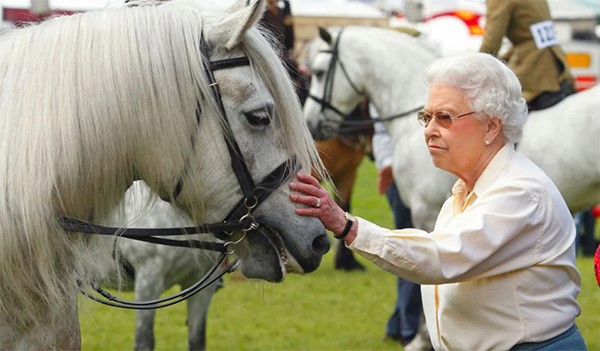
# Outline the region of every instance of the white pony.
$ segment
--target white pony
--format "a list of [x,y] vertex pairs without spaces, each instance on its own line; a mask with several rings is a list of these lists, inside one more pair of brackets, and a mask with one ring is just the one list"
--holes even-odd
[[[394,177],[404,203],[411,208],[414,226],[432,231],[439,209],[450,193],[455,177],[434,167],[424,143],[423,129],[416,121],[416,111],[426,103],[427,89],[425,71],[438,55],[421,40],[397,31],[370,27],[351,27],[339,32],[332,33],[321,29],[321,39],[310,60],[313,73],[310,90],[311,98],[304,104],[304,113],[310,128],[318,131],[322,138],[330,137],[346,115],[367,95],[383,119],[393,116],[404,115],[384,122],[394,142]],[[573,212],[588,208],[600,202],[600,149],[597,139],[600,134],[600,120],[596,117],[600,108],[600,86],[570,97],[552,108],[530,114],[518,149],[539,165],[556,184]]]
[[[133,276],[117,285],[109,286],[114,288],[133,287],[136,302],[154,301],[160,298],[161,294],[176,284],[183,290],[190,287],[201,279],[217,262],[219,255],[217,251],[160,245],[127,239],[119,239],[117,246],[127,266],[132,269]],[[149,228],[188,227],[194,224],[168,203],[156,197],[143,181],[136,181],[127,191],[123,201],[124,211],[116,211],[109,224],[124,227]],[[208,312],[213,295],[221,284],[215,282],[190,297],[186,301],[187,312],[188,344],[190,350],[204,350],[206,346],[206,324]],[[155,315],[158,311],[154,309],[141,309],[136,311],[134,350],[153,350],[155,346],[154,327]],[[205,241],[214,241],[211,235],[199,234],[193,239]],[[175,237],[180,240],[186,238]]]
[[[255,26],[264,9],[264,1],[242,1],[228,9],[207,7],[194,0],[174,0],[162,3],[98,11],[51,19],[41,24],[5,33],[0,38],[0,74],[3,78],[0,92],[0,182],[4,195],[0,204],[0,345],[7,349],[80,349],[77,292],[115,268],[101,264],[103,259],[111,260],[112,243],[97,236],[65,231],[57,218],[64,216],[91,221],[105,221],[135,179],[145,180],[153,192],[187,214],[193,223],[222,223],[244,225],[245,231],[231,232],[232,245],[240,259],[240,270],[245,276],[281,282],[287,273],[306,273],[316,270],[330,244],[320,221],[294,215],[295,206],[288,200],[290,173],[298,169],[323,171],[294,91],[276,52]],[[228,213],[245,211],[244,217],[229,218]],[[264,197],[265,189],[273,189],[271,196]]]

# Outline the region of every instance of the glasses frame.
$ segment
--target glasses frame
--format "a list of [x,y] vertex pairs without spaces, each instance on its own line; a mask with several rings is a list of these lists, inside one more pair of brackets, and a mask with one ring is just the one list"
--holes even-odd
[[[478,111],[472,111],[464,113],[458,115],[453,117],[451,113],[443,110],[437,111],[433,113],[430,113],[424,110],[420,110],[417,114],[417,120],[423,127],[427,127],[434,118],[435,118],[438,124],[444,128],[448,128],[452,125],[453,121],[462,117],[478,113]],[[443,113],[449,116],[449,119],[441,119],[436,115]],[[427,121],[425,120],[425,116],[429,117]]]

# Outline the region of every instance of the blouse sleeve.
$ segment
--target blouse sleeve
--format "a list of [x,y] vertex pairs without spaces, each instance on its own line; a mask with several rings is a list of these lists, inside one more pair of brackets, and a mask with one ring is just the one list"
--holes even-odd
[[457,215],[452,214],[452,196],[444,205],[439,215],[435,230],[430,233],[415,229],[389,230],[378,226],[363,219],[359,220],[358,235],[349,247],[363,255],[379,266],[403,278],[422,284],[442,284],[492,276],[530,266],[539,259],[539,251],[538,242],[546,226],[546,217],[551,216],[537,191],[517,186],[507,186],[488,192],[479,198],[462,213]]

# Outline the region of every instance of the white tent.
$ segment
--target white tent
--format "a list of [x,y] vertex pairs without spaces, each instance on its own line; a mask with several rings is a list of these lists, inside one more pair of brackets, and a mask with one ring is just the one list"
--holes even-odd
[[31,9],[33,5],[41,7],[45,7],[46,5],[52,10],[83,11],[87,10],[104,8],[116,4],[122,4],[125,0],[0,0],[0,3],[3,8]]
[[290,0],[290,4],[294,16],[317,17],[342,17],[351,18],[355,17],[366,18],[383,18],[388,16],[384,12],[373,5],[363,1],[341,0]]
[[553,17],[554,19],[563,20],[590,19],[595,19],[599,15],[591,6],[592,2],[586,2],[586,0],[572,0],[568,1],[562,0],[547,0]]

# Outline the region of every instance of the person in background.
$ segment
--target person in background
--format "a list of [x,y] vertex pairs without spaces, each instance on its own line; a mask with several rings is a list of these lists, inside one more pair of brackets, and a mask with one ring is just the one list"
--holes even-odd
[[486,21],[483,40],[479,51],[496,56],[500,50],[504,36],[508,38],[513,46],[501,57],[515,73],[522,83],[522,93],[531,111],[544,109],[554,105],[575,92],[573,76],[570,72],[565,55],[558,41],[548,5],[546,0],[486,0]]
[[595,236],[596,219],[594,215],[594,208],[590,208],[590,209],[579,212],[575,214],[575,220],[578,238],[578,253],[579,253],[585,256],[594,256],[596,249],[600,243]]
[[[276,0],[268,0],[266,9],[260,21],[263,28],[267,29],[275,40],[276,44],[276,49],[282,52],[280,56],[290,76],[297,86],[301,86],[305,84],[306,76],[298,70],[299,68],[294,56],[295,36],[292,12],[289,0],[282,0],[283,7],[279,6],[280,1]],[[299,96],[302,103],[306,97],[302,95],[308,93],[300,89]]]
[[293,19],[289,0],[283,0],[283,8],[279,8],[279,0],[267,0],[267,8],[261,20],[261,22],[272,34],[279,43],[280,47],[283,51],[283,56],[288,59],[293,59],[293,53],[295,42],[295,35],[293,25]]
[[439,350],[587,350],[585,342],[575,324],[575,319],[582,311],[577,299],[581,286],[581,276],[575,264],[575,226],[567,205],[555,185],[541,169],[513,147],[519,141],[528,114],[518,78],[507,66],[492,56],[482,53],[471,53],[442,58],[434,62],[428,71],[429,93],[425,108],[417,116],[424,129],[425,144],[435,166],[458,177],[450,196],[442,206],[433,231],[429,233],[418,229],[390,230],[343,212],[314,177],[300,172],[290,184],[290,200],[299,204],[296,214],[319,218],[327,229],[350,248],[379,266],[405,279],[421,284],[424,313],[433,348]]

